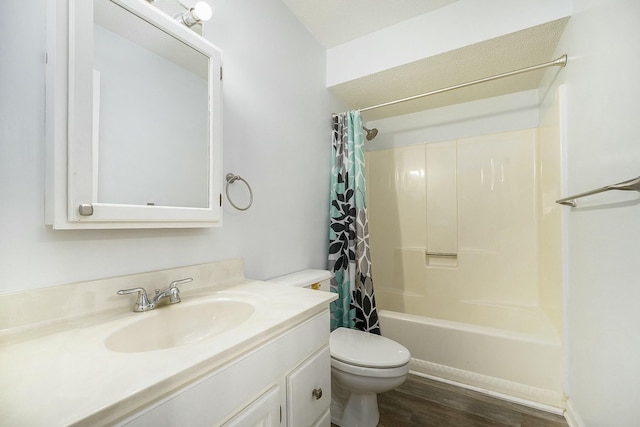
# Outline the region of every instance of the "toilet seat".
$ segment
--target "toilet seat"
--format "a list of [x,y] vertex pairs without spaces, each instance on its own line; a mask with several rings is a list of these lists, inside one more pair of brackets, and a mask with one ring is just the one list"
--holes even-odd
[[388,370],[394,368],[405,368],[410,359],[410,353],[405,347],[396,342],[381,336],[357,330],[346,328],[339,328],[330,333],[330,351],[333,365],[334,361],[346,371],[349,372],[346,367],[357,367],[375,370]]
[[402,366],[387,368],[376,368],[359,366],[346,363],[334,358],[331,358],[331,367],[350,374],[363,377],[374,378],[393,378],[405,376],[409,370],[409,362]]

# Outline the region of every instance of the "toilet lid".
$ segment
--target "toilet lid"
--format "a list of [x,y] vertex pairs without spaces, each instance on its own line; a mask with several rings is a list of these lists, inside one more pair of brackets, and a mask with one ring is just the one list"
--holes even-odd
[[346,328],[339,328],[330,333],[330,351],[333,358],[349,364],[366,367],[383,368],[397,367],[407,364],[410,359],[410,353],[406,348],[396,342],[381,336],[357,330]]

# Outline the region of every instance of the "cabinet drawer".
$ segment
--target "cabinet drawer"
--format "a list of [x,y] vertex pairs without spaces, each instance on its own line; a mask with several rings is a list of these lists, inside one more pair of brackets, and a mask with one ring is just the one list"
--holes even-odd
[[325,346],[306,360],[287,376],[287,415],[289,427],[310,427],[326,412],[330,405],[331,397],[331,382],[330,353],[329,346]]

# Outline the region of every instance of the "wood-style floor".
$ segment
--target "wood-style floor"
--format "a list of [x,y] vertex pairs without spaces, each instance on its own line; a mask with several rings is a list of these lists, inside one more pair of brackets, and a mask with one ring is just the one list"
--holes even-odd
[[442,426],[469,427],[569,427],[564,417],[491,397],[485,394],[428,379],[410,374],[404,384],[397,389],[378,395],[378,402],[380,417],[379,427],[438,427]]

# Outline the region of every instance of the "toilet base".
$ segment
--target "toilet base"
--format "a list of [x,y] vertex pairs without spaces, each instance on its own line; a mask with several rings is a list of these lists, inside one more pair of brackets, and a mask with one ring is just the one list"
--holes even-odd
[[351,393],[339,385],[336,381],[332,381],[332,398],[330,410],[331,414],[331,422],[336,425],[342,427],[376,427],[379,420],[379,413],[377,401],[377,394],[373,393],[363,394],[355,393]]

